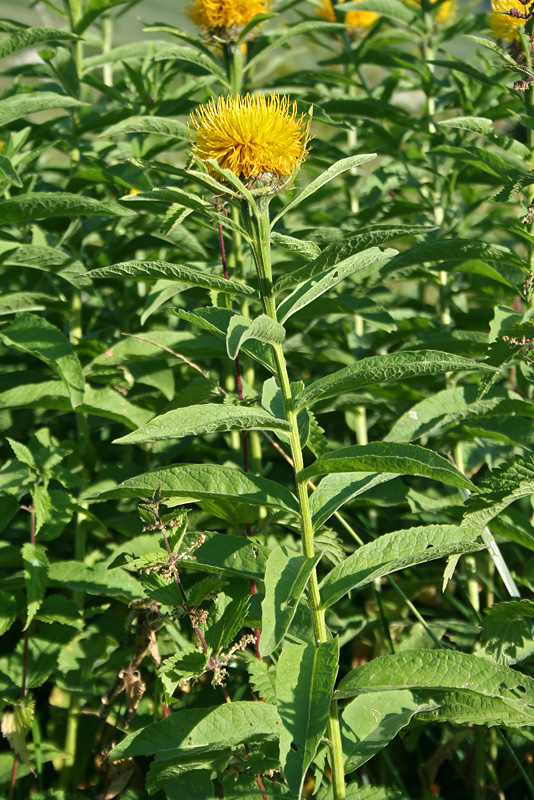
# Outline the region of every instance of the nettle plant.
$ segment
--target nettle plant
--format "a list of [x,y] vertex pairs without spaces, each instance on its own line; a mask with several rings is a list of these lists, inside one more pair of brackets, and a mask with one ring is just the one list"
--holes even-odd
[[[0,22],[4,56],[37,44],[40,61],[5,69],[17,78],[0,104],[6,134],[0,158],[0,259],[4,273],[0,414],[6,462],[0,474],[3,533],[0,596],[2,733],[16,755],[0,753],[1,775],[9,797],[54,800],[95,796],[250,799],[397,800],[438,795],[437,771],[446,759],[455,764],[446,791],[478,800],[493,791],[534,792],[528,765],[534,710],[532,600],[521,598],[519,588],[532,589],[530,499],[534,491],[531,288],[534,265],[530,9],[498,8],[497,35],[514,40],[511,52],[477,36],[483,16],[453,16],[450,4],[367,0],[354,4],[198,0],[189,8],[202,36],[160,23],[148,30],[177,38],[112,47],[114,0],[107,3],[69,3],[63,16],[69,31]],[[500,73],[474,53],[475,68],[446,50],[463,33],[504,60]],[[317,67],[295,71],[288,43],[329,56]],[[423,90],[424,101],[408,112],[397,97]],[[511,118],[527,129],[527,146],[512,135]],[[35,122],[27,115],[57,109],[68,114]],[[510,69],[520,72],[522,85],[509,90]],[[82,35],[103,52],[87,56]],[[271,18],[291,9],[287,27]],[[101,39],[87,31],[99,19]]]

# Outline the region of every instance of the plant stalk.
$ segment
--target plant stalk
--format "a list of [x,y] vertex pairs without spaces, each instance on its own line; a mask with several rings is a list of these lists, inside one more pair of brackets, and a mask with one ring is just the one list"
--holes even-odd
[[[307,480],[300,477],[304,464],[296,414],[284,351],[281,345],[272,345],[276,363],[279,383],[283,401],[286,420],[292,425],[289,436],[301,521],[302,548],[304,553],[309,559],[315,556],[314,536],[308,492]],[[262,298],[265,313],[276,322],[277,318],[275,303],[272,291],[272,275],[270,245],[269,198],[263,197],[258,200],[258,212],[255,216],[256,229],[255,256],[259,274]],[[336,701],[333,700],[330,707],[327,733],[331,748],[331,768],[334,796],[334,800],[345,800],[345,785],[340,727]],[[326,643],[328,639],[325,617],[325,611],[322,607],[316,570],[314,568],[309,579],[308,590],[316,644]]]

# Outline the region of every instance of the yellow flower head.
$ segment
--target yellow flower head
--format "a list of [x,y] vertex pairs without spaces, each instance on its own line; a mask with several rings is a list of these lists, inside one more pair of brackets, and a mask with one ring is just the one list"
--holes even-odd
[[[435,18],[439,23],[443,23],[452,15],[456,8],[455,3],[451,0],[446,0],[440,4],[436,14],[435,13]],[[419,7],[422,3],[421,0],[415,0],[415,1]],[[433,4],[437,0],[432,0]]]
[[525,25],[526,20],[508,15],[503,13],[516,9],[522,13],[526,12],[521,0],[491,0],[492,12],[490,19],[490,24],[493,30],[495,37],[510,42],[519,40],[518,28]]
[[209,31],[231,28],[233,26],[245,26],[256,14],[268,12],[270,4],[269,0],[194,0],[188,11],[188,15],[195,24],[205,27]]
[[189,126],[192,138],[192,152],[204,162],[214,158],[221,168],[229,169],[236,175],[247,180],[271,176],[289,176],[303,159],[305,130],[304,117],[297,118],[296,103],[291,104],[288,97],[253,95],[248,94],[243,97],[220,97],[197,109],[191,117]]
[[[375,12],[363,11],[350,11],[345,14],[345,21],[348,26],[359,29],[369,28],[378,18],[379,14]],[[333,22],[337,22],[335,11],[331,0],[322,0],[323,4],[323,8],[318,9],[318,15]],[[336,4],[339,2],[344,2],[344,0],[336,0]]]

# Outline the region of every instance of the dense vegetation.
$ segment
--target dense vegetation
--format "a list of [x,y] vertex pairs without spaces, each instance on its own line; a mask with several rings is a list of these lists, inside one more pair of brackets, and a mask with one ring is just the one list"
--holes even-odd
[[0,791],[8,800],[78,800],[82,798],[275,800],[302,796],[323,800],[533,798],[534,637],[532,497],[534,490],[533,320],[534,222],[532,19],[528,6],[496,0],[493,18],[443,2],[380,0],[350,2],[201,0],[181,12],[143,28],[134,42],[115,46],[123,12],[137,4],[111,0],[43,0],[58,22],[55,28],[0,20],[4,95],[0,101],[1,427],[0,512],[0,693],[2,700]]

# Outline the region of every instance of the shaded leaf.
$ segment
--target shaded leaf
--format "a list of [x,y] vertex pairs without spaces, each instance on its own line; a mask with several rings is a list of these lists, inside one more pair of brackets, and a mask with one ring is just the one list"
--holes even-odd
[[287,783],[294,794],[300,796],[306,772],[314,757],[321,739],[327,727],[329,711],[334,685],[338,669],[339,645],[337,638],[318,645],[300,645],[286,642],[281,652],[277,667],[276,685],[277,705],[282,723],[282,730],[280,734],[280,757]]
[[311,558],[297,554],[285,547],[278,546],[272,550],[266,564],[264,581],[265,585],[265,597],[262,603],[262,632],[260,640],[260,652],[263,657],[269,655],[278,647],[285,635],[296,612],[297,607],[313,570],[322,555]]

